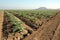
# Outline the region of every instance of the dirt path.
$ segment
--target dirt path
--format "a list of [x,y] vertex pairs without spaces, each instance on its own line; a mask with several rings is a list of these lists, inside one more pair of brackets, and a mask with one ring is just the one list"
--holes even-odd
[[56,31],[55,30],[54,38],[53,36],[52,40],[60,40],[60,23]]
[[3,24],[4,12],[2,11],[0,11],[0,40],[1,40],[2,34],[2,28]]
[[[60,40],[56,38],[57,35],[59,35],[59,33],[56,33],[60,30],[57,29],[59,29],[60,17],[60,11],[55,17],[44,25],[40,28],[37,30],[38,31],[34,33],[28,37],[23,40],[55,40],[55,37],[56,39],[56,40]],[[57,32],[55,32],[56,30]],[[56,34],[56,35],[55,36],[55,34]],[[58,38],[59,38],[59,37],[58,36]]]

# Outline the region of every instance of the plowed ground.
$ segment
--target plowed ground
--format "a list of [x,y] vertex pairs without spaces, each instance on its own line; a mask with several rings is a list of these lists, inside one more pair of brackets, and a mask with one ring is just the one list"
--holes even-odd
[[[31,35],[25,37],[24,39],[21,39],[21,40],[60,40],[60,12],[58,12],[54,17],[50,19],[50,20],[37,29],[37,30],[32,33]],[[4,13],[3,12],[0,12],[0,40],[20,40],[20,39],[17,39],[17,37],[19,38],[20,37],[19,34],[15,36],[12,34],[7,35],[7,37],[2,36],[2,32],[3,32],[3,35],[6,35],[6,33],[4,34],[4,33],[6,29],[3,28],[7,28],[7,25],[4,26],[3,24],[3,20],[8,24],[10,24],[10,27],[8,27],[9,29],[8,29],[8,34],[11,29],[10,28],[11,27],[11,24],[7,22],[9,20],[5,20],[6,18],[4,17]],[[31,29],[29,26],[27,28]],[[25,23],[24,25],[28,26]],[[2,31],[2,29],[4,30],[4,32]],[[13,39],[13,36],[15,39]],[[34,30],[32,29],[32,30]],[[4,18],[4,19],[3,19]],[[2,39],[1,39],[2,38]]]
[[60,32],[59,34],[60,30],[60,12],[58,13],[57,14],[57,15],[50,20],[50,21],[45,24],[40,28],[37,30],[38,31],[34,33],[28,37],[23,40],[60,40]]

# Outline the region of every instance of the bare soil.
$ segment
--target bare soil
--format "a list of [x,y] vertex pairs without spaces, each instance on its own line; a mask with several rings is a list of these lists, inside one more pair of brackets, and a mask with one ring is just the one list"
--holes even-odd
[[4,12],[2,11],[0,11],[0,40],[1,40],[2,34],[3,22],[4,16]]
[[60,19],[60,12],[58,12],[56,16],[51,19],[53,20],[51,20],[45,24],[40,28],[37,30],[38,31],[34,33],[28,37],[27,37],[23,40],[60,40],[59,38],[60,38],[60,37],[59,37],[58,37],[60,33],[59,34],[59,29],[60,25],[59,27]]

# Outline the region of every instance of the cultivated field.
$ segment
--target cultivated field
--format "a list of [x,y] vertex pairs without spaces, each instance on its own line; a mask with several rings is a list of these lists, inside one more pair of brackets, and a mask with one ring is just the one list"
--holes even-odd
[[60,12],[55,10],[2,10],[4,11],[0,11],[0,33],[1,37],[0,35],[0,40],[59,40],[60,38],[59,34],[60,36]]

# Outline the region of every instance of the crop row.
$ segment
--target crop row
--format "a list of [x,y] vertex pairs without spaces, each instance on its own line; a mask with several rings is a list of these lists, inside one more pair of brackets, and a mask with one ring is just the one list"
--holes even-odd
[[37,18],[45,18],[53,16],[55,13],[55,11],[53,10],[34,10],[32,11],[15,11],[18,13],[24,15],[33,16]]
[[[45,18],[45,19],[50,18],[54,15],[56,14],[56,12],[52,10],[33,10],[29,11],[23,10],[24,11],[21,10],[17,11],[19,10],[15,10],[11,11],[8,11],[8,12],[13,14],[19,18],[21,19],[21,16],[23,20],[24,19],[23,21],[27,20],[26,21],[26,23],[30,26],[31,25],[33,26],[31,27],[36,27],[41,26],[43,22],[40,22],[40,19]],[[28,22],[29,23],[27,23],[27,22]]]
[[20,25],[24,23],[23,22],[19,20],[19,21],[10,13],[6,12],[6,15],[10,21],[13,25],[13,32],[19,32],[17,31],[22,32],[24,30],[26,29],[22,26]]
[[[31,20],[30,20],[35,22],[37,19],[40,19],[40,18],[49,18],[56,14],[56,12],[54,10],[30,10],[30,11],[23,10],[23,11],[22,10],[19,11],[19,10],[16,10],[12,12],[16,12],[14,14],[19,14],[20,16],[22,16]],[[34,20],[35,20],[35,21]]]

